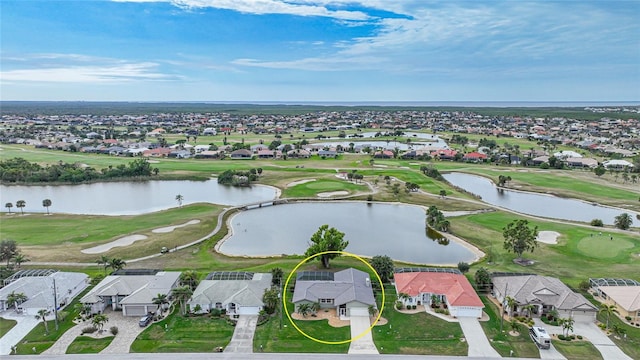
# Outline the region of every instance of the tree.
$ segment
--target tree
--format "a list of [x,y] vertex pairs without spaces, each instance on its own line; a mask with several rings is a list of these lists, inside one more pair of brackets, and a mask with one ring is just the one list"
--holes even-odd
[[8,268],[10,266],[10,262],[15,256],[18,253],[17,244],[14,240],[2,240],[0,243],[0,261],[6,260]]
[[35,316],[36,319],[41,320],[43,321],[45,329],[45,334],[49,335],[48,334],[48,325],[46,320],[46,316],[50,315],[51,311],[44,309],[40,309]]
[[23,293],[17,293],[13,290],[7,297],[6,302],[9,309],[13,305],[17,311],[19,305],[24,302],[28,300],[27,296]]
[[106,255],[102,255],[96,262],[98,265],[102,265],[104,270],[105,275],[106,274],[106,270],[110,265],[110,260]]
[[199,281],[199,277],[196,271],[192,270],[188,270],[183,272],[182,272],[180,276],[180,281],[182,285],[184,285],[189,286],[193,291],[198,285]]
[[440,197],[444,199],[445,198],[447,194],[446,190],[442,189],[444,190],[440,190],[439,193]]
[[16,207],[20,208],[22,216],[24,214],[23,211],[23,209],[26,205],[26,201],[22,200],[18,200],[16,203]]
[[630,227],[633,221],[632,220],[632,216],[627,213],[623,213],[615,217],[614,224],[617,228],[624,230],[628,230]]
[[389,256],[385,255],[377,255],[368,261],[379,276],[383,283],[387,283],[394,270],[394,265],[393,261]]
[[164,305],[169,304],[169,300],[166,294],[159,293],[152,299],[152,303],[158,306],[158,310],[159,310],[161,314],[164,308]]
[[558,322],[561,326],[563,328],[563,332],[567,337],[569,333],[569,331],[573,331],[573,326],[575,322],[574,318],[569,317],[571,318],[562,318],[558,320]]
[[510,252],[513,251],[520,259],[523,252],[528,251],[533,252],[538,245],[536,240],[538,233],[537,226],[530,228],[528,225],[528,220],[515,220],[510,223],[503,229],[504,245],[504,249]]
[[109,320],[107,315],[101,314],[97,314],[93,316],[92,320],[92,324],[101,332],[103,327],[108,321]]
[[19,269],[22,263],[28,262],[31,260],[28,258],[23,254],[19,252],[17,252],[15,256],[13,258],[14,263],[18,269]]
[[276,288],[271,288],[269,289],[265,289],[262,300],[263,300],[265,310],[267,314],[272,314],[277,310],[280,299],[279,290]]
[[111,267],[114,272],[124,268],[126,266],[126,262],[123,260],[119,258],[112,258],[109,263],[109,267]]
[[13,206],[14,205],[10,202],[7,202],[5,205],[5,206],[7,209],[9,213],[10,215],[11,213],[11,209]]
[[607,330],[609,328],[609,324],[610,316],[615,313],[619,313],[618,312],[615,305],[611,304],[601,304],[598,312],[601,313],[605,313],[606,315],[606,326]]
[[188,285],[175,288],[172,292],[174,297],[179,301],[180,305],[181,316],[186,314],[186,309],[185,304],[188,299],[192,296],[193,292],[191,288]]
[[526,312],[528,317],[531,317],[533,311],[536,307],[535,305],[531,304],[527,304],[522,307],[522,309],[525,313]]
[[[348,245],[350,242],[343,240],[345,234],[332,227],[330,228],[327,224],[320,226],[317,232],[313,234],[310,240],[311,244],[305,253],[307,257],[317,254],[330,251],[343,251]],[[330,260],[341,255],[337,253],[328,253],[316,257],[321,261],[324,268],[329,268]]]
[[311,305],[308,303],[303,303],[298,305],[297,312],[303,316],[304,318],[311,310]]
[[321,307],[319,302],[315,302],[311,304],[310,305],[310,310],[314,313],[312,314],[317,314]]
[[459,271],[463,273],[463,274],[469,271],[470,267],[470,266],[468,263],[464,262],[459,262],[457,265]]
[[47,214],[49,214],[49,208],[52,204],[52,201],[49,199],[44,199],[42,203],[43,207],[46,207],[47,211]]
[[282,278],[283,276],[283,272],[282,268],[277,267],[271,269],[272,279],[272,286],[281,285]]
[[159,171],[159,167],[158,169],[157,167],[153,169],[153,174],[157,176],[160,170]]
[[508,313],[511,318],[512,314],[514,308],[517,304],[517,303],[516,299],[510,296],[506,296],[504,300],[504,303],[508,309]]
[[485,287],[490,284],[491,278],[489,273],[487,269],[483,267],[480,267],[476,272],[474,276],[474,279],[477,287]]
[[183,206],[182,205],[182,201],[184,200],[184,198],[181,194],[177,194],[179,195],[176,195],[175,200],[178,201],[179,207]]

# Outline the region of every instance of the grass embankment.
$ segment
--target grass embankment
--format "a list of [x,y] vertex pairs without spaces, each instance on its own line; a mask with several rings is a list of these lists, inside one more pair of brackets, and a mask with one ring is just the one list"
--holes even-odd
[[538,348],[531,339],[528,333],[528,329],[525,325],[519,324],[518,328],[519,336],[513,336],[508,333],[511,329],[511,324],[505,320],[502,324],[503,333],[500,332],[501,326],[500,312],[496,305],[487,299],[486,296],[480,296],[485,306],[484,311],[489,317],[489,321],[480,323],[492,346],[501,356],[506,357],[510,356],[511,351],[513,351],[513,356],[517,357],[532,358],[539,358],[540,354]]
[[111,336],[102,338],[95,338],[87,336],[78,336],[69,346],[66,351],[66,354],[96,354],[106,348],[113,340],[115,336]]
[[552,341],[555,348],[564,356],[569,360],[602,360],[603,358],[600,353],[591,342],[587,341],[570,341],[572,342],[557,340]]
[[[521,217],[513,214],[501,212],[492,212],[455,218],[451,219],[451,231],[482,249],[487,255],[487,260],[480,265],[487,267],[489,271],[531,272],[560,278],[572,287],[577,288],[579,283],[589,278],[608,277],[635,278],[640,260],[637,255],[640,251],[640,239],[635,233],[613,233],[613,241],[604,228],[596,230],[588,227],[582,227],[539,220],[529,220],[530,226],[537,225],[539,230],[555,231],[561,234],[556,245],[540,243],[533,253],[524,253],[523,257],[534,260],[535,265],[524,267],[514,264],[512,260],[516,257],[513,253],[508,253],[503,247],[502,229],[510,222]],[[604,233],[599,235],[600,230]]]
[[[131,352],[145,353],[160,352],[214,352],[217,346],[225,347],[230,342],[234,329],[225,319],[206,316],[185,317],[180,315],[176,306],[176,310],[164,320],[152,324],[139,335],[130,347]],[[167,326],[165,330],[165,323]]]
[[374,342],[381,354],[408,354],[466,356],[468,352],[467,342],[462,342],[463,333],[458,322],[448,322],[423,312],[412,314],[399,313],[394,307],[396,295],[392,285],[388,285],[385,291],[386,298],[385,307],[382,316],[388,320],[387,324],[373,327],[372,333]]
[[0,338],[3,336],[13,328],[17,323],[17,321],[9,319],[5,319],[0,317]]

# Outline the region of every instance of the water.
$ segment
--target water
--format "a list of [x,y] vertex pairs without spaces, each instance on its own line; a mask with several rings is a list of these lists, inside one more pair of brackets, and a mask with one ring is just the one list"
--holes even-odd
[[605,225],[613,225],[615,217],[625,212],[631,214],[635,219],[635,212],[601,206],[574,199],[561,198],[554,196],[525,192],[507,190],[498,188],[489,179],[479,176],[460,173],[449,173],[442,176],[452,184],[482,197],[482,201],[518,212],[526,214],[549,218],[569,220],[581,222],[590,222],[594,219],[601,219]]
[[52,202],[50,212],[57,213],[100,215],[133,215],[153,212],[179,206],[175,196],[179,194],[184,197],[183,205],[200,202],[205,202],[226,205],[240,205],[254,202],[274,200],[278,193],[277,189],[269,186],[255,185],[249,188],[242,188],[220,185],[214,180],[206,181],[153,181],[131,182],[111,182],[74,185],[20,186],[0,186],[0,202],[3,206],[8,202],[13,203],[12,212],[21,212],[15,207],[18,200],[26,200],[25,212],[46,212],[46,208],[42,207],[42,201],[49,198]]
[[345,233],[345,239],[350,242],[345,251],[364,256],[387,255],[396,260],[422,264],[456,264],[461,261],[470,262],[474,260],[474,254],[460,243],[452,242],[445,246],[428,237],[425,230],[425,210],[419,206],[390,204],[370,204],[355,202],[346,203],[299,203],[273,206],[241,212],[230,220],[233,233],[219,248],[222,253],[237,256],[268,256],[286,254],[304,254],[309,245],[309,240],[322,224],[327,224]]

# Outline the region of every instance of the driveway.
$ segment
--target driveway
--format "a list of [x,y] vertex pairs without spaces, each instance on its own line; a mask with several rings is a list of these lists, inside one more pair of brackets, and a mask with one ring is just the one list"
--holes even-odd
[[458,319],[468,345],[468,357],[499,358],[501,357],[495,349],[490,344],[477,318],[469,317],[459,317]]
[[253,340],[258,318],[258,315],[240,315],[235,327],[234,333],[230,342],[224,350],[227,353],[253,353]]
[[34,316],[17,314],[12,310],[3,312],[0,316],[3,318],[17,321],[16,325],[0,339],[0,355],[9,355],[11,352],[11,347],[17,344],[40,322]]
[[350,324],[351,338],[353,339],[361,335],[361,337],[351,342],[349,347],[348,354],[379,354],[379,353],[372,339],[372,335],[370,329],[371,324],[369,315],[364,316],[352,315],[350,317]]

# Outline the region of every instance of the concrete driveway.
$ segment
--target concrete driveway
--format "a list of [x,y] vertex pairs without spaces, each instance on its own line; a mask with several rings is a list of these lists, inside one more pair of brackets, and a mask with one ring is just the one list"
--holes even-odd
[[224,350],[225,353],[253,353],[253,340],[258,318],[258,315],[240,315],[235,327],[234,333],[230,342]]
[[471,357],[494,358],[499,358],[501,357],[497,351],[491,346],[477,318],[469,317],[459,317],[458,320],[462,329],[468,345],[468,356]]
[[33,316],[16,314],[13,310],[9,310],[0,314],[0,317],[11,320],[16,320],[17,322],[15,326],[0,339],[0,355],[9,355],[11,352],[11,347],[19,343],[40,321]]
[[348,354],[379,354],[379,353],[372,339],[372,335],[370,329],[371,324],[369,315],[364,316],[350,315],[350,325],[351,337],[352,339],[358,336],[363,335],[356,340],[351,342],[349,347]]

